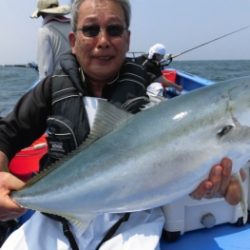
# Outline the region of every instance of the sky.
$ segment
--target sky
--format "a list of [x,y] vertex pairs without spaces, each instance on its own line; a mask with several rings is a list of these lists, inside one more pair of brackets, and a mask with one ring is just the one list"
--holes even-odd
[[[154,43],[161,43],[165,45],[169,54],[176,55],[184,51],[246,26],[250,24],[250,0],[130,0],[132,8],[131,36],[130,51],[147,51]],[[20,64],[36,61],[37,31],[41,25],[42,19],[31,19],[30,15],[36,8],[36,0],[0,0],[0,64]],[[207,45],[189,52],[176,58],[176,60],[250,60],[250,26],[249,28],[213,42]],[[71,0],[59,0],[60,4],[69,4]]]

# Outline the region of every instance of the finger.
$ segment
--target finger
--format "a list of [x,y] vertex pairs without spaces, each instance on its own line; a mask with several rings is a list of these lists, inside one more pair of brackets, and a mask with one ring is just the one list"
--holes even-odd
[[18,178],[11,174],[6,172],[1,172],[1,186],[7,189],[12,190],[18,190],[25,186],[25,182],[24,182]]
[[219,192],[223,197],[225,194],[230,181],[231,177],[232,167],[232,163],[231,159],[227,158],[223,158],[220,164],[222,168],[222,174],[220,188]]
[[2,220],[6,220],[10,218],[14,218],[19,216],[25,212],[25,209],[21,207],[11,199],[10,194],[12,190],[14,190],[19,189],[25,185],[26,184],[11,174],[6,172],[0,172],[0,219]]
[[[13,190],[17,190],[21,188],[25,185],[25,183],[13,175],[9,173],[1,172],[0,173],[0,191],[1,199],[4,198],[5,198],[6,201],[10,203],[13,203],[10,198],[10,194]],[[2,206],[2,202],[1,200],[1,204]]]
[[222,166],[223,170],[223,174],[227,176],[230,176],[232,171],[232,160],[226,157],[224,158],[223,158],[220,164]]
[[198,186],[190,195],[192,198],[197,199],[199,200],[203,198],[208,191],[212,188],[212,183],[210,182],[211,181],[205,180],[198,185]]
[[1,203],[2,201],[1,205],[3,205],[3,208],[0,209],[0,220],[6,220],[13,219],[19,217],[24,213],[26,212],[26,209],[21,207],[15,203],[10,199],[6,199],[8,198],[4,199],[4,201],[2,198]]
[[220,190],[222,177],[222,167],[219,165],[215,165],[210,172],[208,180],[212,183],[212,187],[209,191],[208,189],[208,196],[210,197],[217,195]]
[[237,205],[241,200],[242,195],[241,188],[240,184],[237,178],[232,178],[229,185],[226,193],[225,198],[228,203],[232,205]]
[[0,210],[0,214],[4,214],[6,212],[4,211],[9,211],[11,213],[22,213],[25,209],[18,204],[10,197],[8,193],[5,193],[1,192],[1,199]]

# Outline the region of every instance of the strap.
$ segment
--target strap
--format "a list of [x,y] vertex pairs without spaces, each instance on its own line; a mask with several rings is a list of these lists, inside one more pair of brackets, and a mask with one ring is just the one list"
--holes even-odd
[[63,232],[65,236],[68,240],[72,249],[73,250],[79,250],[79,248],[73,234],[70,229],[67,220],[64,219],[62,222],[63,228]]
[[115,233],[122,223],[128,220],[130,215],[130,213],[126,213],[125,215],[124,213],[124,216],[120,218],[121,219],[117,221],[108,231],[101,242],[100,242],[96,248],[96,250],[100,250],[99,249],[103,243],[110,239]]
[[[48,217],[62,223],[63,228],[63,232],[65,236],[68,240],[72,249],[73,250],[80,250],[78,246],[74,236],[72,232],[69,227],[68,221],[64,218],[59,216],[45,213],[41,213]],[[121,217],[108,231],[101,242],[100,242],[96,248],[96,250],[100,250],[99,249],[103,243],[110,239],[115,233],[122,223],[128,220],[130,215],[130,213],[125,213],[124,216]]]
[[68,240],[72,249],[73,250],[80,250],[78,246],[74,236],[71,230],[70,229],[68,222],[66,219],[60,216],[59,216],[45,213],[41,213],[48,217],[62,223],[63,228],[63,232],[65,236]]

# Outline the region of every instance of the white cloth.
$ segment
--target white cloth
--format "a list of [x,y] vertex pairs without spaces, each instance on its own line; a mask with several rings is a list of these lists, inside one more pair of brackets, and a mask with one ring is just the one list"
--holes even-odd
[[39,80],[51,74],[56,70],[60,68],[59,58],[61,54],[69,50],[70,46],[68,35],[71,30],[70,20],[65,18],[60,18],[48,16],[44,19],[43,25],[38,31],[38,39],[37,56],[37,60],[39,72]]
[[[100,250],[160,250],[159,242],[165,219],[161,209],[155,209],[139,212],[132,213],[127,221],[122,223],[113,237],[104,243],[100,248]],[[49,218],[37,212],[28,221],[17,230],[13,232],[5,242],[1,249],[2,250],[71,250],[68,241],[63,234],[62,227],[60,223]],[[94,219],[86,231],[82,232],[75,227],[71,226],[72,231],[77,241],[80,250],[95,250],[107,231],[121,216],[116,214],[105,214],[99,216]]]
[[147,88],[147,92],[149,95],[158,96],[163,96],[164,87],[163,87],[161,83],[157,82],[154,82],[150,84]]

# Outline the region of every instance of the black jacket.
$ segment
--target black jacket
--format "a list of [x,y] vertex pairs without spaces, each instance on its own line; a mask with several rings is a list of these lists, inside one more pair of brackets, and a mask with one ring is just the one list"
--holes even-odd
[[135,62],[143,66],[147,73],[147,86],[151,84],[153,82],[159,77],[162,76],[162,70],[163,68],[161,64],[154,59],[154,56],[152,59],[148,59],[148,54],[144,54],[140,56],[135,58],[134,59]]

